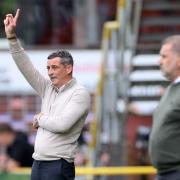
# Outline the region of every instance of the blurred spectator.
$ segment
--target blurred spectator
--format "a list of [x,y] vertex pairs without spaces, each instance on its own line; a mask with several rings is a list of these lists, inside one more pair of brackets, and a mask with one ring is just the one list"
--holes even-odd
[[110,158],[111,160],[110,156],[110,152],[107,150],[102,150],[101,154],[100,155],[100,160],[101,166],[109,166],[110,164]]
[[25,120],[25,113],[24,115],[25,104],[24,100],[22,98],[16,97],[18,98],[13,98],[10,103],[11,115],[10,120],[10,124],[14,130],[15,129],[16,131],[27,132],[28,130],[28,126]]
[[22,96],[18,94],[17,96],[17,94],[12,96],[6,95],[1,95],[0,98],[0,124],[2,123],[6,123],[10,124],[15,131],[22,132],[26,133],[28,136],[28,140],[30,143],[30,144],[34,145],[34,142],[36,134],[36,130],[33,128],[32,127],[32,120],[35,114],[36,114],[40,107],[40,99],[36,97],[38,96],[32,95]]
[[[91,45],[86,35],[89,30],[87,23],[89,14],[87,13],[88,5],[87,1],[77,0],[76,1],[70,0],[54,0],[50,1],[46,0],[29,0],[24,3],[24,0],[0,0],[0,16],[3,20],[4,15],[10,12],[10,13],[14,14],[14,11],[18,8],[20,8],[24,18],[19,21],[19,25],[17,29],[17,33],[21,40],[23,38],[24,43],[28,45],[51,45],[49,44],[58,45],[75,45],[79,44],[83,47],[81,48],[88,47]],[[97,36],[94,40],[94,45],[97,45],[97,40],[100,46],[100,41],[103,25],[106,20],[115,20],[116,8],[117,0],[94,0],[96,3],[97,15],[93,17],[98,21],[98,25],[95,29],[99,34],[99,39]],[[0,37],[5,37],[3,31],[4,27],[2,22],[0,22],[0,29],[2,32]],[[75,28],[77,22],[79,27]],[[22,28],[25,31],[21,31]]]
[[37,133],[37,129],[34,129],[32,126],[32,120],[35,114],[40,111],[40,102],[38,105],[37,97],[39,100],[39,97],[37,96],[32,95],[28,95],[25,99],[26,99],[26,104],[25,119],[26,123],[28,127],[28,140],[30,144],[34,145],[35,141],[36,133]]
[[2,96],[1,94],[0,99],[0,123],[9,123],[10,121],[10,116],[8,110],[8,98],[6,96]]
[[88,160],[86,155],[85,152],[84,154],[82,150],[78,149],[75,159],[75,165],[78,166],[85,166],[86,165]]
[[17,167],[29,167],[31,166],[33,161],[32,156],[33,150],[33,146],[29,145],[27,141],[27,137],[25,134],[21,133],[17,133],[12,129],[10,125],[4,123],[0,125],[0,148],[5,150],[3,151],[1,151],[0,158],[0,165],[1,171],[10,171]]

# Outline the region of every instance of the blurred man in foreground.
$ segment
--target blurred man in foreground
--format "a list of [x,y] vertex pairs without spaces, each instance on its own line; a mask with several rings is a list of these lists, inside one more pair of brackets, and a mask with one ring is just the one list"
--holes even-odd
[[18,67],[26,79],[39,95],[42,99],[41,112],[34,117],[33,126],[38,129],[35,144],[35,149],[33,155],[34,161],[32,169],[31,180],[74,180],[75,176],[74,159],[77,146],[77,141],[79,137],[89,110],[90,104],[90,97],[88,91],[82,86],[78,84],[72,75],[73,69],[73,59],[71,55],[68,51],[58,51],[53,53],[48,56],[47,69],[50,80],[42,76],[33,65],[17,39],[15,32],[16,30],[16,25],[19,15],[20,10],[18,9],[15,16],[11,14],[7,14],[4,21],[6,36],[9,41],[10,49],[13,58]]
[[157,180],[180,180],[180,35],[175,35],[169,37],[163,41],[162,46],[160,52],[160,61],[159,59],[160,68],[163,74],[171,83],[167,89],[154,113],[153,118],[153,123],[151,135],[150,134],[149,150],[152,163],[157,169],[158,173],[157,176]]
[[33,146],[31,146],[28,142],[28,140],[25,134],[16,132],[12,129],[10,125],[3,123],[5,124],[0,124],[0,147],[1,151],[0,156],[0,170],[3,171],[10,171],[18,167],[31,167],[33,162],[32,156],[33,152]]

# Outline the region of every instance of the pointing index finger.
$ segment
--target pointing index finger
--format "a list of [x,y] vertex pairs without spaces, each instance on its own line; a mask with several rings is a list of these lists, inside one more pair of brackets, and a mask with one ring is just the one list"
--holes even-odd
[[20,13],[20,9],[17,9],[15,17],[14,18],[16,22],[18,18]]

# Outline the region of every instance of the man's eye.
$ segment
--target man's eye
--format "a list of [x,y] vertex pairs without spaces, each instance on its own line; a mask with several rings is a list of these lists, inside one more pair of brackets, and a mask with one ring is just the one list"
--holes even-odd
[[56,69],[59,67],[55,66],[51,68]]

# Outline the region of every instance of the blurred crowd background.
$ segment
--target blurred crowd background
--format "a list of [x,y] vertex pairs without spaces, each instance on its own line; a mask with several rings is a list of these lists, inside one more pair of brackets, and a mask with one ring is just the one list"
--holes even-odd
[[[145,166],[151,164],[148,154],[148,141],[152,123],[152,113],[165,89],[168,83],[160,76],[157,60],[161,41],[167,36],[180,33],[180,0],[88,0],[0,0],[0,49],[3,45],[5,36],[3,21],[5,14],[10,13],[15,13],[17,8],[21,8],[21,15],[18,23],[17,34],[26,50],[47,50],[65,48],[82,52],[85,50],[98,50],[98,53],[102,53],[102,62],[105,58],[104,69],[96,69],[102,83],[99,91],[91,90],[91,108],[79,140],[80,147],[75,160],[76,166],[115,166],[128,165],[132,166],[139,165]],[[3,163],[6,159],[5,155],[9,157],[17,156],[15,149],[21,144],[25,144],[22,148],[33,147],[35,138],[36,132],[32,127],[32,119],[35,114],[40,112],[41,99],[32,91],[5,90],[0,84],[0,141],[3,141],[0,145],[0,167],[3,171]],[[108,33],[103,33],[104,23],[108,21],[112,21],[117,20],[122,22],[120,28],[118,23],[111,24],[113,30],[111,35],[108,25]],[[147,175],[140,175],[136,176],[128,176],[128,180],[151,180],[155,176]],[[6,133],[14,135],[14,131],[17,136],[18,142],[10,143],[10,139],[5,142]],[[1,48],[0,52],[10,53],[6,48]],[[106,180],[109,178],[105,176],[96,178],[102,180]],[[10,161],[9,169],[14,166],[14,162]],[[0,83],[8,81],[0,77]],[[5,74],[3,69],[0,67],[0,73]],[[18,157],[19,161],[22,161],[23,157]],[[9,127],[1,126],[8,123]],[[108,35],[104,40],[102,36]],[[107,48],[108,53],[102,48]],[[6,61],[6,59],[0,59],[0,61]],[[119,180],[121,177],[113,177]],[[23,151],[18,153],[23,155]],[[30,159],[29,167],[32,163]],[[28,166],[24,165],[20,163],[20,166]],[[81,180],[86,180],[83,176]],[[118,20],[119,13],[121,16]],[[109,42],[105,42],[108,38]]]
[[[26,1],[22,0],[2,0],[0,3],[0,16],[2,20],[7,12],[15,13],[17,8],[21,8],[21,16],[19,20],[17,32],[18,36],[28,45],[48,45],[46,46],[53,45],[51,46],[60,45],[85,48],[92,47],[96,47],[96,48],[100,46],[102,30],[104,22],[108,20],[112,20],[115,18],[116,10],[117,0],[94,0],[90,1],[82,0],[54,0],[50,1],[46,0],[30,0]],[[3,31],[3,26],[2,21],[0,27],[2,33]],[[5,34],[1,33],[0,37],[3,37]]]

